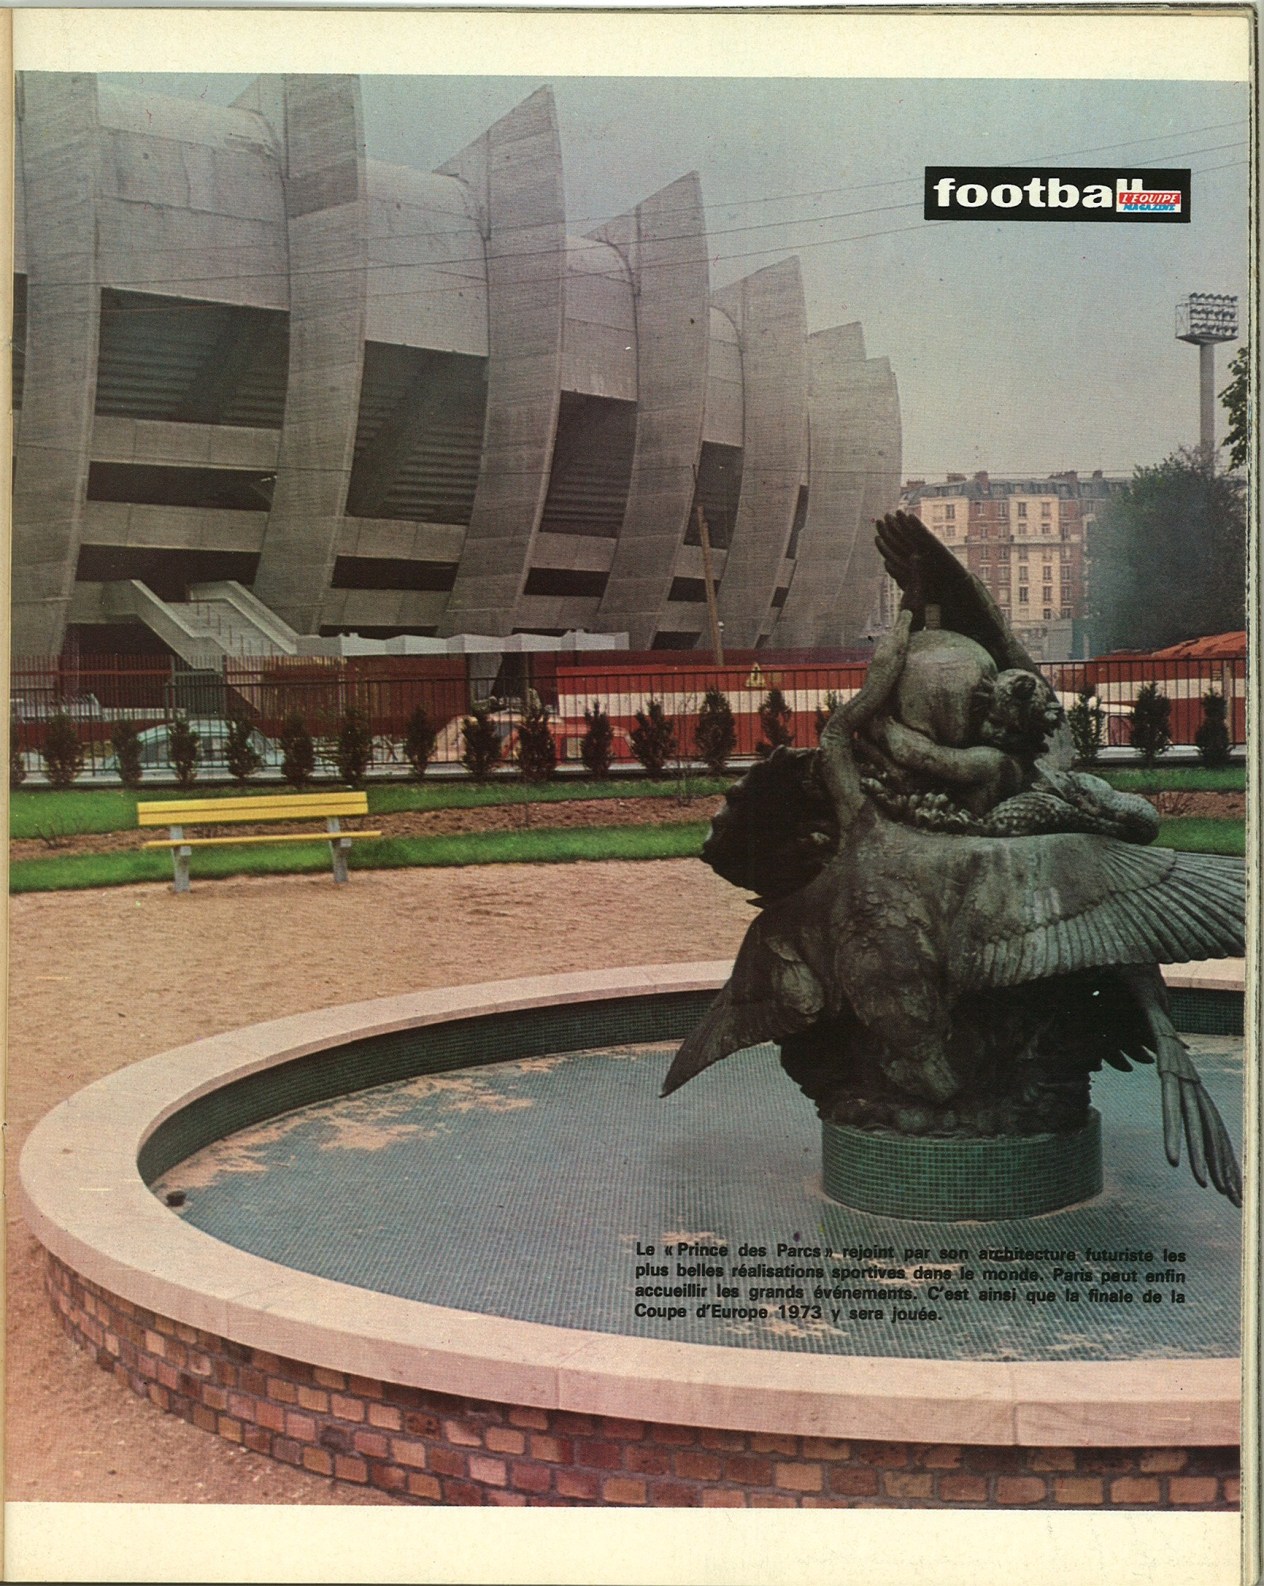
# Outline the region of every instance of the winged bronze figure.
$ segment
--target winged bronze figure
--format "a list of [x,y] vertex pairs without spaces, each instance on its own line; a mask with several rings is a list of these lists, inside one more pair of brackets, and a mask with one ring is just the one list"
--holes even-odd
[[905,596],[897,626],[878,646],[861,690],[834,710],[817,750],[778,750],[731,789],[702,854],[725,879],[756,892],[758,909],[725,987],[675,1057],[663,1087],[665,1096],[720,1059],[761,1042],[778,1042],[783,1066],[829,1121],[916,1134],[998,1135],[1074,1131],[1088,1115],[1090,1075],[1101,1067],[1157,1063],[1166,1155],[1178,1166],[1183,1136],[1193,1177],[1241,1205],[1241,1176],[1227,1130],[1171,1020],[1159,964],[1242,954],[1246,875],[1240,860],[1149,847],[1158,821],[1146,800],[1117,792],[1098,778],[1056,768],[1047,752],[1063,718],[1056,698],[982,584],[914,516],[899,512],[878,523],[877,547]]

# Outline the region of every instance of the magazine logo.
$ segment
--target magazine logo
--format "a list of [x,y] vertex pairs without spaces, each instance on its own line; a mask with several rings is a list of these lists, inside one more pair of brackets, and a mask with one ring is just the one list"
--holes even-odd
[[1183,195],[1179,190],[1148,190],[1138,188],[1134,189],[1120,189],[1116,196],[1116,209],[1142,210],[1151,213],[1179,213],[1182,207]]
[[1041,222],[1060,221],[1155,224],[1188,222],[1190,213],[1191,170],[1142,170],[1117,168],[943,167],[925,167],[924,218],[928,220],[965,220]]

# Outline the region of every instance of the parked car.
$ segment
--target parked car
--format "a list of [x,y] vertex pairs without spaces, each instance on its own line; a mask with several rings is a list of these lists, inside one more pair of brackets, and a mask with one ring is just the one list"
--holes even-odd
[[[220,718],[191,718],[187,724],[199,737],[197,763],[198,770],[201,775],[225,776],[229,774],[226,753],[229,723]],[[168,723],[143,729],[138,735],[141,768],[146,771],[168,770],[172,767]],[[279,744],[256,729],[251,730],[250,742],[260,760],[259,771],[280,771],[283,757]],[[104,770],[118,772],[117,757],[111,754],[104,763]],[[318,772],[332,768],[318,759]]]

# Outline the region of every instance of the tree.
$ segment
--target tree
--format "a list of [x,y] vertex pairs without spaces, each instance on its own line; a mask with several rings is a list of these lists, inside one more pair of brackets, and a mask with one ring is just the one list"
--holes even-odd
[[372,758],[373,736],[370,723],[365,713],[357,707],[352,706],[347,709],[339,721],[336,740],[335,757],[340,779],[353,788],[360,787]]
[[114,754],[120,780],[124,788],[132,790],[138,789],[142,783],[142,753],[139,732],[131,721],[120,720],[111,727],[110,742]]
[[676,751],[677,743],[674,718],[666,716],[661,701],[652,697],[647,700],[645,709],[635,712],[635,726],[629,736],[633,752],[653,780],[663,777],[667,765]]
[[528,782],[542,782],[551,779],[555,771],[557,756],[555,739],[549,724],[548,713],[535,691],[529,690],[525,703],[519,727],[516,755],[521,776]]
[[58,711],[49,718],[42,753],[48,784],[55,789],[64,790],[74,782],[84,766],[84,749],[72,719],[66,711]]
[[1172,741],[1170,734],[1171,700],[1152,682],[1143,685],[1138,692],[1130,718],[1130,742],[1139,754],[1143,765],[1149,767],[1170,747]]
[[1213,460],[1182,450],[1155,467],[1139,467],[1128,485],[1106,502],[1091,529],[1088,543],[1092,617],[1096,624],[1095,645],[1099,651],[1122,648],[1148,650],[1203,635],[1238,630],[1245,626],[1246,502],[1242,482],[1218,471]]
[[609,716],[598,701],[594,700],[590,709],[585,709],[584,716],[586,727],[581,743],[581,758],[588,773],[595,779],[608,778],[613,758],[614,744],[614,731]]
[[282,754],[282,775],[285,782],[296,789],[301,789],[311,780],[315,769],[315,748],[311,735],[301,714],[297,711],[290,714],[285,721],[278,739]]
[[244,786],[259,769],[263,760],[254,745],[254,728],[248,717],[238,714],[229,718],[225,746],[225,759],[230,774],[240,786]]
[[1212,689],[1202,695],[1203,716],[1195,735],[1195,740],[1203,765],[1210,769],[1223,768],[1230,763],[1231,740],[1227,723],[1227,702],[1223,694],[1217,690]]
[[1223,443],[1229,449],[1228,468],[1233,469],[1245,469],[1249,460],[1251,429],[1250,372],[1250,345],[1244,342],[1229,365],[1230,382],[1220,394],[1220,401],[1231,425]]
[[814,730],[818,744],[830,718],[839,705],[839,696],[835,690],[828,690],[824,700],[818,703],[816,707],[814,721]]
[[735,748],[737,736],[734,715],[728,698],[717,686],[706,691],[698,715],[694,734],[696,751],[714,777],[722,775]]
[[779,747],[792,745],[795,737],[794,714],[780,689],[772,686],[757,710],[763,739],[755,746],[757,754],[765,758]]
[[435,751],[438,736],[436,727],[424,705],[419,704],[411,715],[407,723],[403,745],[405,755],[418,779],[423,777]]
[[491,707],[487,704],[472,706],[470,714],[464,718],[461,730],[463,743],[462,762],[476,780],[485,781],[501,757],[502,749],[496,725],[491,719]]
[[196,780],[201,738],[199,734],[191,727],[187,718],[182,714],[177,714],[168,729],[168,756],[174,770],[177,786],[185,791],[193,786]]
[[1091,687],[1086,684],[1078,693],[1076,703],[1067,711],[1067,719],[1077,762],[1083,764],[1094,764],[1097,760],[1105,740],[1105,712]]

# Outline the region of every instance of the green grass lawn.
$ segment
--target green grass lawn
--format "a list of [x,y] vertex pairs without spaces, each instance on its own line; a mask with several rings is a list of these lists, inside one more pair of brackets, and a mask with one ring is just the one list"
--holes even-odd
[[[352,870],[517,863],[564,863],[597,860],[646,860],[697,856],[706,834],[708,823],[696,821],[662,826],[480,832],[428,838],[384,838],[355,844],[348,861]],[[97,855],[70,854],[15,862],[10,866],[10,890],[14,893],[106,887],[141,882],[171,882],[173,864],[167,851],[140,851]],[[308,844],[194,850],[191,860],[192,882],[241,875],[280,875],[330,871],[328,844],[318,839]]]
[[1246,791],[1246,768],[1240,765],[1210,771],[1202,766],[1166,767],[1157,764],[1152,768],[1135,768],[1119,770],[1103,770],[1099,765],[1085,768],[1121,791],[1144,793],[1167,791]]
[[[647,860],[698,856],[708,826],[705,822],[691,821],[668,825],[525,830],[513,832],[478,832],[432,837],[388,838],[357,843],[349,855],[352,870],[513,863],[562,863],[603,860]],[[12,893],[93,888],[144,882],[170,882],[172,871],[167,851],[139,851],[99,855],[69,854],[14,862],[9,869]],[[239,875],[280,875],[327,872],[330,863],[327,845],[319,839],[310,843],[195,850],[190,864],[194,882]],[[1158,845],[1188,851],[1243,855],[1244,822],[1231,820],[1173,819],[1162,822]]]
[[[674,777],[657,782],[639,778],[573,781],[569,779],[531,786],[520,781],[405,783],[370,784],[367,789],[370,814],[528,804],[604,798],[676,798],[684,791],[689,797],[719,795],[731,784],[731,779],[693,776],[683,780]],[[166,801],[186,797],[211,798],[240,796],[240,788],[195,786],[188,795],[172,789],[132,792],[121,789],[17,789],[10,794],[10,833],[13,838],[42,838],[106,833],[136,829],[136,801]],[[274,785],[246,789],[251,794],[290,794],[290,788]],[[329,790],[322,783],[310,791]]]

